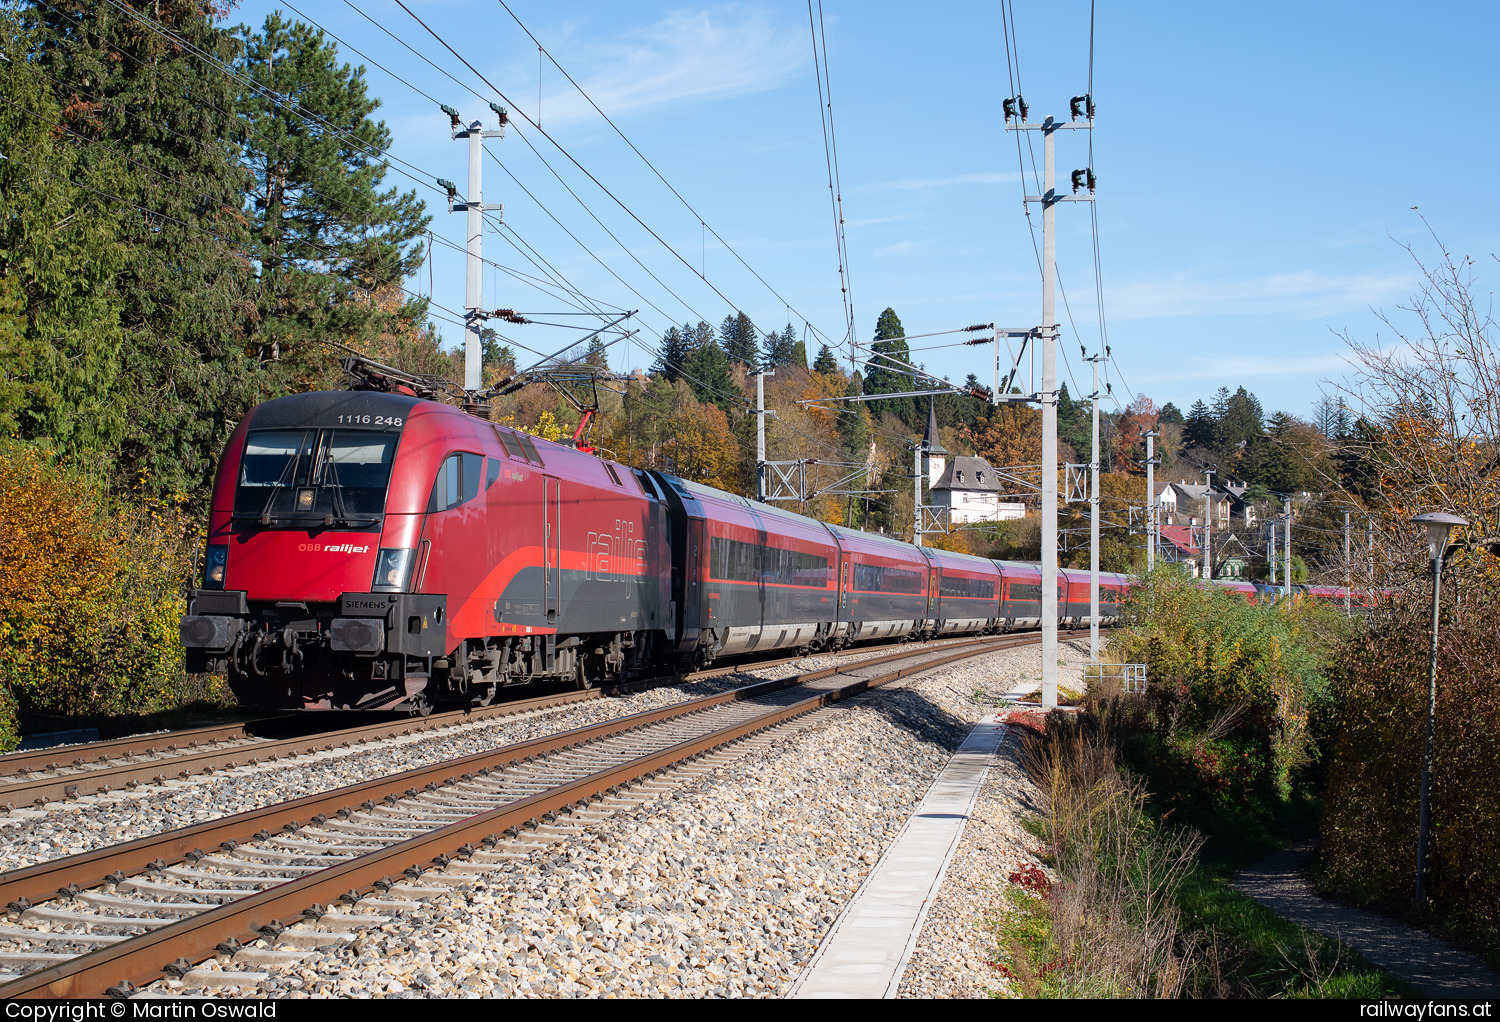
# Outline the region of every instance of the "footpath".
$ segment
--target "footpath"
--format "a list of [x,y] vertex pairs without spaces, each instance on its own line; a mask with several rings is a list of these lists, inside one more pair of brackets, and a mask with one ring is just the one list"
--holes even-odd
[[1475,956],[1453,947],[1434,936],[1375,913],[1321,899],[1300,873],[1310,854],[1308,846],[1278,851],[1237,876],[1233,886],[1287,920],[1336,939],[1362,953],[1368,960],[1429,996],[1442,999],[1500,998],[1500,977]]

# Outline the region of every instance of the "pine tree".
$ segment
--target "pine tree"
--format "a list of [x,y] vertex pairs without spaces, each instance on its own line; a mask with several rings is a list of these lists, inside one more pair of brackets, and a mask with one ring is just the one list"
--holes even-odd
[[1183,441],[1187,448],[1205,451],[1212,450],[1215,445],[1216,422],[1212,413],[1204,402],[1200,399],[1192,405],[1183,426]]
[[823,374],[833,374],[839,371],[838,361],[828,346],[824,343],[820,348],[812,367],[812,371]]
[[258,32],[242,26],[243,52],[235,68],[253,83],[240,94],[238,107],[244,122],[244,160],[254,177],[247,213],[252,218],[252,256],[260,267],[262,342],[281,349],[329,335],[355,341],[376,329],[380,310],[362,298],[381,284],[400,283],[421,264],[423,253],[413,242],[423,235],[431,219],[415,191],[379,190],[387,168],[380,154],[392,143],[389,130],[371,118],[380,103],[367,95],[363,68],[338,63],[336,47],[317,29],[272,13]]
[[[867,361],[864,376],[864,390],[865,394],[897,393],[915,389],[909,371],[905,367],[910,359],[909,347],[905,339],[902,324],[894,310],[889,307],[880,314],[877,321],[871,358]],[[889,410],[911,429],[919,428],[917,408],[912,398],[896,398],[879,402],[885,410]]]
[[782,332],[783,339],[789,345],[790,351],[789,365],[807,370],[808,364],[806,345],[799,334],[789,321]]
[[789,329],[787,333],[780,333],[773,331],[767,336],[761,361],[763,368],[775,369],[792,364],[796,342],[796,334]]
[[681,373],[682,368],[693,349],[687,335],[691,330],[690,326],[680,329],[674,325],[662,337],[657,357],[650,370],[651,376],[659,376],[670,382],[675,381]]
[[135,212],[88,187],[116,192],[132,169],[122,160],[102,159],[86,173],[77,166],[78,143],[67,134],[67,118],[48,81],[26,63],[34,34],[23,29],[14,12],[0,12],[0,138],[4,139],[5,160],[0,161],[0,435],[43,440],[76,462],[86,450],[109,450],[124,436],[126,395],[121,384],[123,336],[115,303],[114,282],[129,256],[120,239],[120,223]]
[[492,328],[486,327],[481,329],[482,355],[482,366],[487,380],[493,372],[499,379],[514,374],[517,368],[515,352],[509,345],[501,345],[498,332]]
[[608,351],[602,339],[596,335],[589,340],[587,352],[583,359],[583,363],[590,368],[601,371],[608,371]]
[[117,475],[133,482],[143,478],[152,490],[208,494],[212,470],[232,427],[252,405],[284,387],[284,369],[246,354],[256,319],[254,271],[243,255],[252,247],[242,216],[247,179],[234,143],[242,128],[235,111],[238,87],[206,54],[227,65],[238,50],[231,33],[215,26],[200,4],[191,0],[160,0],[139,14],[111,4],[36,5],[25,12],[35,28],[31,61],[81,103],[73,107],[70,139],[78,139],[73,180],[96,182],[127,152],[132,170],[105,190],[121,198],[119,239],[126,249],[124,268],[114,276],[113,302],[125,335],[119,362],[129,370],[125,433],[113,462]]
[[752,372],[758,367],[758,351],[759,347],[753,323],[745,313],[740,312],[733,316],[726,316],[720,327],[719,344],[730,361],[744,364]]
[[724,350],[716,341],[711,339],[694,349],[687,359],[684,367],[688,385],[699,402],[716,404],[727,413],[734,409],[743,408],[744,400],[737,397],[739,393],[729,359]]

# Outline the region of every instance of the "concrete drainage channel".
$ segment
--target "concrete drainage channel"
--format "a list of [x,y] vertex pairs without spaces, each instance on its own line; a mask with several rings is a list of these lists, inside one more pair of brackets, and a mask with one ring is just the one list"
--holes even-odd
[[[258,967],[350,938],[355,928],[384,923],[390,915],[600,820],[615,810],[668,789],[652,776],[696,756],[744,754],[740,750],[712,751],[834,701],[899,677],[1016,643],[1012,640],[970,642],[933,653],[904,652],[843,668],[846,674],[902,659],[923,662],[877,677],[838,683],[835,669],[754,686],[428,768],[0,876],[0,900],[9,903],[14,923],[0,931],[0,939],[15,948],[0,955],[0,968],[23,975],[0,987],[0,997],[61,997],[132,993],[134,985],[173,975],[191,984],[234,985],[259,981]],[[224,952],[232,954],[233,970],[195,967],[195,963]],[[271,947],[245,947],[241,941],[267,941]],[[828,689],[808,693],[819,679]]]

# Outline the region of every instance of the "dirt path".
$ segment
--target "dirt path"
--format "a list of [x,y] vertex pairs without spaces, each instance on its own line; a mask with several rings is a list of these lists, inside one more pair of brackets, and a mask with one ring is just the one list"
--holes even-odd
[[1345,906],[1321,898],[1299,872],[1311,853],[1309,847],[1283,849],[1237,875],[1233,886],[1288,920],[1337,939],[1361,952],[1372,962],[1430,996],[1447,999],[1500,997],[1500,977],[1474,956],[1449,945],[1431,935],[1375,913]]

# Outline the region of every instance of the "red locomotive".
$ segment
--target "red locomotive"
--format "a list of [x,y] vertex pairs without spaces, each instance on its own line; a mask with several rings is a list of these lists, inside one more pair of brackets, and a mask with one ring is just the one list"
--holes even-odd
[[[180,628],[190,671],[224,671],[241,703],[272,707],[428,710],[434,703],[487,704],[506,685],[548,680],[587,686],[652,671],[706,663],[719,656],[774,649],[832,649],[865,640],[1034,628],[1040,624],[1040,577],[1036,567],[939,551],[835,526],[653,471],[637,470],[500,426],[447,405],[391,392],[351,391],[301,394],[266,402],[245,418],[227,445],[215,486],[202,588],[194,590]],[[1066,571],[1059,578],[1060,624],[1083,624],[1088,614],[1087,574]],[[1100,610],[1103,623],[1114,621],[1126,576],[1101,575]]]

